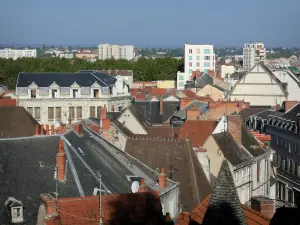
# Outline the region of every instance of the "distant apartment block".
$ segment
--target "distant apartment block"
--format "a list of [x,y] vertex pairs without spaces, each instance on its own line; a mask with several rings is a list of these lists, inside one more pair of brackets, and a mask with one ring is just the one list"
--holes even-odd
[[266,48],[264,47],[264,43],[260,42],[253,42],[251,43],[245,44],[243,50],[243,67],[244,71],[248,71],[258,62],[265,61],[266,57]]
[[35,49],[16,49],[6,48],[4,49],[0,49],[0,58],[12,59],[16,60],[15,59],[26,57],[30,57],[35,58],[37,57],[37,50]]
[[102,60],[114,58],[115,59],[120,59],[133,60],[135,55],[134,52],[134,46],[130,45],[122,45],[124,46],[116,45],[104,44],[100,44],[98,47],[98,49],[99,59]]
[[60,53],[59,56],[61,58],[65,58],[70,59],[74,58],[74,54],[72,53]]
[[181,90],[184,89],[184,84],[185,86],[186,81],[191,79],[193,70],[194,71],[207,72],[211,70],[215,71],[215,56],[214,52],[213,45],[194,45],[186,43],[185,46],[185,56],[184,69],[184,73],[182,73],[178,72],[177,77],[177,89]]

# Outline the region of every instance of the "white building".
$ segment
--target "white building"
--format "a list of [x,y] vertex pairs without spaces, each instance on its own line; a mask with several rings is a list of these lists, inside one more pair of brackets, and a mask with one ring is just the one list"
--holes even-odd
[[70,59],[74,58],[74,54],[73,53],[69,53],[65,52],[66,53],[60,53],[59,56],[61,58],[65,58]]
[[266,57],[266,48],[264,47],[264,43],[260,42],[253,42],[251,43],[245,44],[243,50],[243,67],[244,71],[248,71],[258,62],[265,61]]
[[126,85],[123,77],[119,76],[115,78],[107,74],[93,71],[75,73],[19,73],[16,88],[16,96],[18,100],[18,105],[24,107],[40,124],[55,124],[59,122],[67,123],[69,119],[73,123],[91,117],[98,117],[99,110],[106,105],[109,111],[120,111],[128,106],[131,97],[129,91],[128,85]]
[[185,85],[186,81],[191,79],[192,73],[192,72],[197,70],[203,72],[207,72],[211,70],[215,71],[215,56],[214,52],[213,45],[194,45],[186,43],[185,46],[185,56],[184,69],[184,73],[178,72],[177,75],[177,89],[179,90],[183,90]]
[[99,59],[102,60],[114,58],[115,59],[120,59],[133,60],[134,58],[134,46],[130,45],[122,45],[124,46],[116,45],[104,44],[100,44],[98,47],[98,49]]
[[4,49],[0,49],[0,58],[11,59],[15,59],[13,60],[20,58],[27,57],[36,58],[37,56],[37,50],[35,49],[16,49],[6,48]]

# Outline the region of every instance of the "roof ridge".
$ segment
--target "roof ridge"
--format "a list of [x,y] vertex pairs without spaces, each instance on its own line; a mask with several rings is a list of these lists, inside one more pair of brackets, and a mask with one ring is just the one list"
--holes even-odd
[[243,204],[241,204],[242,208],[247,210],[253,213],[253,214],[257,214],[256,215],[263,218],[264,219],[271,221],[271,218],[266,216],[259,212],[255,210],[250,207],[247,206]]

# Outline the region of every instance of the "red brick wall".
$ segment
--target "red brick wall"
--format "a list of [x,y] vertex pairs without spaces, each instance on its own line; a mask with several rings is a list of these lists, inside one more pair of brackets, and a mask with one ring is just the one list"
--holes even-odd
[[198,109],[188,109],[187,112],[187,120],[192,120],[197,119],[197,118],[200,114],[200,110]]

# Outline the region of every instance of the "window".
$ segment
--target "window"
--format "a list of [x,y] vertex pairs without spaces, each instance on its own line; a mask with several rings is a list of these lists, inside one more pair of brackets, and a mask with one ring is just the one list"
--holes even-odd
[[57,96],[57,90],[52,90],[52,98],[56,98]]
[[291,189],[287,189],[287,201],[288,203],[292,203],[292,190]]
[[196,60],[200,60],[200,56],[196,56]]
[[82,107],[76,107],[76,113],[77,119],[82,119]]
[[34,111],[35,118],[36,120],[40,120],[40,107],[36,107],[34,108],[35,112]]
[[61,121],[61,107],[56,107],[55,110],[55,115],[56,113],[55,117],[56,121]]
[[204,54],[211,54],[211,50],[209,49],[204,49]]
[[98,98],[99,96],[99,89],[95,89],[94,88],[93,93],[94,98]]
[[287,157],[284,161],[285,165],[284,164],[284,168],[287,172],[288,168],[288,162]]
[[289,160],[289,172],[292,173],[293,167],[293,161],[291,160]]
[[192,69],[189,69],[189,74],[192,74]]
[[95,116],[95,106],[90,106],[90,117],[94,118]]
[[75,119],[75,108],[73,107],[69,107],[69,119]]
[[204,56],[204,60],[210,60],[210,56]]
[[202,70],[206,73],[208,73],[208,69],[206,69]]
[[210,62],[204,62],[204,67],[210,67]]
[[189,60],[191,61],[192,60],[192,56],[189,56]]
[[78,96],[78,89],[73,89],[73,98],[79,97]]
[[247,173],[248,177],[250,174],[250,169],[251,168],[247,167]]
[[294,144],[293,148],[293,152],[296,154],[298,154],[298,143],[296,142],[292,143]]
[[36,98],[36,90],[31,90],[31,98]]
[[189,53],[191,54],[192,53],[192,49],[189,49]]
[[292,141],[289,141],[289,148],[288,146],[289,150],[289,154],[290,153],[292,152],[293,142]]
[[242,168],[242,179],[244,176],[244,170]]
[[184,82],[179,82],[179,86],[182,87],[184,86]]
[[239,173],[235,172],[235,180],[239,179],[238,178],[238,174]]
[[33,116],[33,107],[27,107],[27,111]]
[[296,162],[294,162],[294,173],[297,177],[298,173],[298,163]]
[[97,109],[97,113],[96,111],[97,117],[98,119],[100,116],[100,114],[101,106],[98,106]]
[[198,54],[200,54],[200,49],[197,49],[196,52]]
[[123,111],[122,110],[122,106],[119,106],[118,109],[119,112]]
[[48,107],[48,120],[54,120],[54,107]]
[[189,62],[189,67],[192,67],[192,62]]
[[198,61],[196,64],[196,67],[200,67],[200,63]]
[[257,165],[257,182],[260,182],[260,162],[258,162]]
[[182,75],[180,75],[179,78],[179,80],[184,80],[184,76]]

